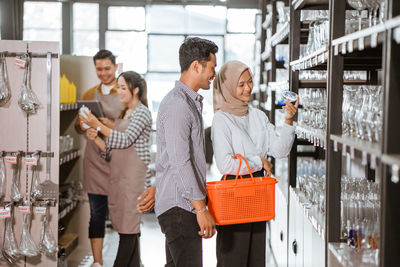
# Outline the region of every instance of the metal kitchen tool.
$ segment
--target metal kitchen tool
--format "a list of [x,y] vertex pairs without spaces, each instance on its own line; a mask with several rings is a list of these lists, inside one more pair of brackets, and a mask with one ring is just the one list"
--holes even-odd
[[2,155],[0,158],[0,199],[2,199],[5,195],[5,187],[6,171],[4,162],[4,158]]
[[52,233],[50,226],[50,207],[49,204],[46,208],[46,214],[44,215],[40,238],[39,248],[42,253],[50,257],[51,257],[55,256],[58,251],[58,245]]
[[20,254],[19,251],[15,237],[13,227],[14,214],[13,209],[13,205],[9,204],[6,208],[10,208],[11,217],[5,219],[4,222],[5,226],[4,230],[3,249],[3,255],[10,263],[14,263],[18,258]]
[[[51,173],[51,158],[47,156],[46,161],[46,180],[39,185],[41,196],[40,198],[44,200],[55,201],[57,200],[59,190],[59,186],[51,181],[50,175]],[[52,106],[51,102],[52,100],[51,77],[52,66],[51,65],[51,53],[49,52],[46,57],[47,61],[46,60],[47,70],[47,91],[48,95],[47,102],[47,151],[51,151],[51,112]]]
[[34,156],[36,156],[37,160],[37,165],[33,166],[32,167],[32,175],[31,184],[30,195],[33,200],[39,199],[41,195],[40,186],[40,180],[38,168],[39,168],[40,157],[40,153],[35,153]]
[[0,106],[2,106],[7,104],[11,98],[11,92],[9,84],[7,69],[6,58],[6,52],[2,52],[0,58]]
[[[39,254],[40,252],[38,248],[34,242],[32,237],[30,233],[31,220],[31,212],[23,214],[23,222],[21,236],[20,238],[19,251],[21,255],[29,257],[33,257]],[[30,205],[30,203],[27,204]],[[31,210],[31,205],[30,208]]]
[[12,200],[12,201],[16,202],[20,201],[23,197],[20,190],[20,172],[21,174],[20,165],[20,156],[19,153],[16,157],[17,164],[13,165],[13,175],[11,187],[11,192],[10,196]]
[[25,111],[26,113],[31,114],[36,114],[37,110],[40,106],[40,103],[36,95],[33,91],[31,87],[31,58],[28,53],[25,56],[26,64],[23,81],[19,98],[18,103],[21,109]]

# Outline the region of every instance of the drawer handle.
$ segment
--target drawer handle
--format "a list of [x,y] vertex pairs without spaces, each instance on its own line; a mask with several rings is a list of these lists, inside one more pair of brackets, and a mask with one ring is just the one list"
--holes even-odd
[[297,253],[297,242],[295,239],[292,244],[292,249],[294,254],[296,255]]
[[283,243],[283,231],[281,231],[280,234],[280,239]]

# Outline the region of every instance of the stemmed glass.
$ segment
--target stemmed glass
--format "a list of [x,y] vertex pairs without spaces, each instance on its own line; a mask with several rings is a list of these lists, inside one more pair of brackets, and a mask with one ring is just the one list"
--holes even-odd
[[357,10],[359,14],[358,13],[359,19],[359,30],[363,29],[362,28],[362,11],[366,9],[367,7],[366,2],[365,4],[364,0],[347,0],[348,4],[353,8]]

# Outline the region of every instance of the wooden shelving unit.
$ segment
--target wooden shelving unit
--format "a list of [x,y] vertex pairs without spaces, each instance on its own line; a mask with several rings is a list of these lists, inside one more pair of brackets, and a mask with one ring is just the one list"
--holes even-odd
[[[289,89],[297,93],[300,88],[326,88],[328,97],[327,110],[327,130],[322,130],[301,126],[297,127],[298,136],[306,136],[305,140],[295,140],[289,159],[288,186],[292,192],[289,197],[287,215],[291,221],[291,206],[294,202],[301,203],[301,199],[290,196],[296,193],[296,182],[298,146],[306,142],[323,150],[322,154],[326,160],[326,198],[324,223],[317,224],[314,219],[317,215],[303,214],[308,221],[313,221],[314,229],[319,233],[324,245],[324,266],[342,266],[346,265],[361,266],[359,254],[350,251],[350,256],[343,261],[344,257],[341,253],[347,250],[341,245],[340,211],[342,163],[343,156],[349,157],[350,161],[359,162],[366,167],[366,173],[373,170],[374,180],[381,185],[380,240],[379,249],[374,266],[396,266],[398,262],[397,255],[400,250],[400,230],[398,226],[400,222],[400,210],[397,206],[400,200],[400,184],[391,178],[400,167],[400,125],[398,121],[398,107],[400,103],[400,75],[400,1],[386,0],[384,5],[390,9],[386,11],[386,18],[384,23],[349,34],[345,36],[345,12],[351,8],[344,1],[324,0],[298,0],[284,1],[290,9],[290,22],[276,32],[277,13],[275,0],[263,0],[263,18],[265,18],[266,4],[272,4],[271,22],[265,22],[264,32],[269,26],[273,36],[267,40],[261,39],[262,47],[260,88],[264,88],[255,100],[259,103],[259,107],[268,115],[271,121],[275,123],[275,93],[274,86],[280,87],[280,81],[276,81],[276,71],[279,63],[275,61],[275,48],[277,44],[289,43],[289,62],[282,65],[289,68]],[[383,85],[383,129],[380,143],[374,143],[352,137],[342,135],[342,105],[344,84]],[[306,43],[310,21],[300,22],[300,14],[304,9],[329,10],[329,45],[318,50],[304,57],[300,57],[300,46]],[[306,266],[307,256],[299,261],[299,254],[293,253],[293,241],[307,242],[306,231],[300,239],[294,234],[299,228],[293,229],[293,223],[288,223],[287,232],[287,262],[275,257],[280,266]],[[304,70],[327,70],[327,80],[312,81],[299,79],[299,72]],[[344,70],[354,70],[367,71],[367,80],[343,80]],[[302,253],[299,242],[295,242],[298,253]],[[324,225],[323,232],[317,229]],[[328,257],[339,257],[340,259],[333,259]],[[291,255],[295,257],[292,262]],[[336,265],[330,265],[333,261]]]

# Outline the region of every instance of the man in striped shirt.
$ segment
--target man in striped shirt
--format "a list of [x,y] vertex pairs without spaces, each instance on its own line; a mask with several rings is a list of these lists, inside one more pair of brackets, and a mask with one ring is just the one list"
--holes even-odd
[[179,50],[179,58],[181,69],[180,79],[175,84],[175,88],[168,93],[161,102],[157,119],[157,149],[156,172],[156,197],[155,210],[162,231],[166,238],[166,266],[177,267],[202,266],[202,238],[211,238],[215,233],[215,223],[206,206],[206,166],[204,144],[203,121],[202,117],[203,97],[197,93],[201,89],[207,90],[215,76],[217,46],[211,41],[198,38],[189,38],[184,41]]

